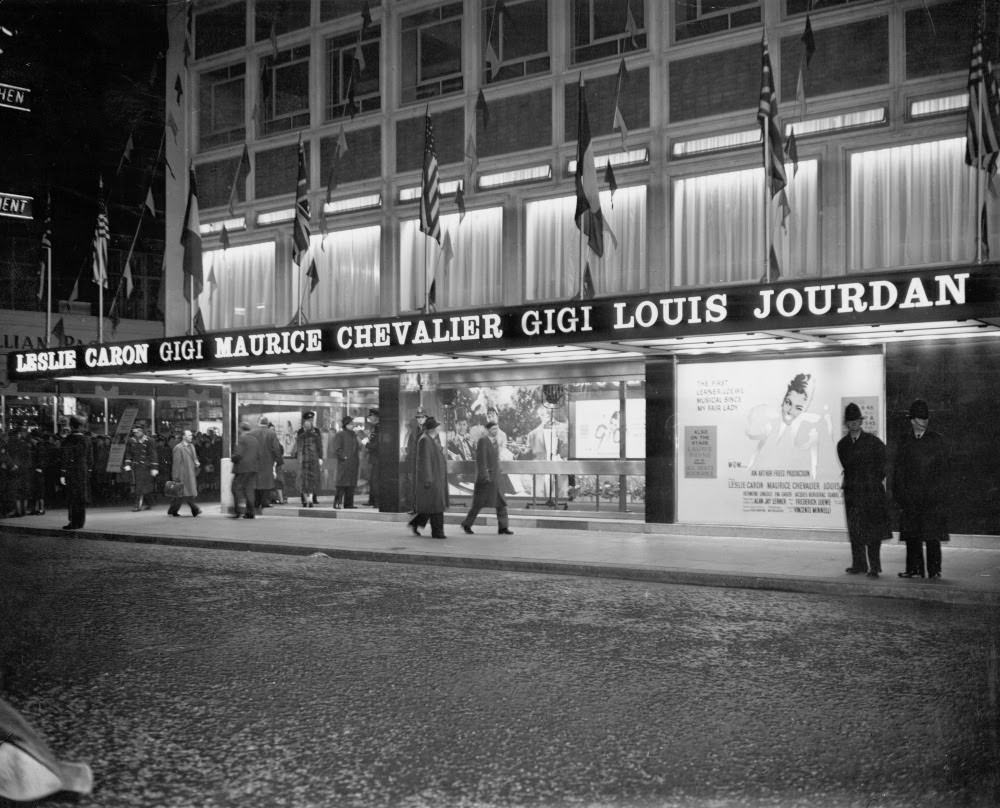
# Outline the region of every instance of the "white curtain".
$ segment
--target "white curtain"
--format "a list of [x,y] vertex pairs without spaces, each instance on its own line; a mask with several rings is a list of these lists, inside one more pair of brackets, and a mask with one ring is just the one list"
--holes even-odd
[[[526,235],[525,300],[549,300],[570,299],[580,293],[581,238],[574,220],[576,195],[526,203]],[[596,296],[643,291],[648,286],[646,223],[646,186],[619,187],[612,196],[609,190],[601,192],[601,210],[608,228],[605,233],[603,257],[598,258],[583,245],[583,260],[589,264]]]
[[207,331],[212,331],[243,328],[275,324],[275,245],[272,241],[256,244],[206,251],[202,255],[204,286],[198,302]]
[[[851,154],[850,163],[850,270],[858,271],[948,262],[973,261],[976,255],[975,172],[965,164],[965,137]],[[986,191],[990,233],[996,233],[999,220],[995,198]]]
[[[291,287],[295,310],[302,301],[304,315],[309,322],[321,322],[355,318],[377,314],[379,310],[381,255],[381,227],[376,225],[313,235],[310,239],[310,248],[304,256],[300,267],[292,266]],[[311,289],[311,281],[307,274],[311,261],[315,261],[318,279],[315,289]]]
[[[673,183],[673,243],[672,282],[675,287],[708,286],[760,280],[765,275],[764,252],[764,169],[759,168],[676,179]],[[819,276],[818,164],[816,160],[802,160],[796,172],[792,164],[785,165],[788,182],[785,191],[790,213],[784,212],[779,195],[771,199],[772,240],[781,278]]]
[[[458,213],[440,216],[442,246],[419,230],[419,219],[405,220],[400,223],[400,300],[402,312],[421,309],[424,305],[425,292],[435,281],[436,305],[438,309],[470,308],[494,305],[502,298],[502,249],[503,211],[501,206],[467,212],[463,219]],[[451,256],[446,250],[450,242]]]

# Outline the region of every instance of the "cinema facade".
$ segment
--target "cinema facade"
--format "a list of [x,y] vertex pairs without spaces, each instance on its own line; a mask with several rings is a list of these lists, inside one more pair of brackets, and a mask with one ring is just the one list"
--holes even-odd
[[[845,528],[835,445],[843,434],[843,407],[853,400],[865,413],[866,427],[886,439],[891,457],[913,398],[927,399],[933,426],[948,438],[952,458],[953,533],[997,535],[1000,522],[997,392],[1000,381],[1000,266],[986,264],[853,276],[835,281],[794,281],[485,309],[339,321],[15,352],[8,354],[7,419],[13,425],[9,398],[31,404],[43,420],[84,413],[92,431],[111,433],[119,444],[133,422],[145,423],[158,433],[218,428],[228,459],[238,421],[267,415],[286,448],[286,494],[295,497],[294,435],[304,410],[313,410],[328,442],[350,414],[363,442],[371,437],[370,409],[379,410],[377,503],[382,512],[403,511],[407,505],[407,445],[420,407],[441,421],[453,502],[460,509],[469,497],[474,469],[468,450],[492,419],[501,426],[506,491],[514,507],[551,507],[663,525],[775,528],[781,534]],[[362,466],[362,488],[368,484],[368,467]]]

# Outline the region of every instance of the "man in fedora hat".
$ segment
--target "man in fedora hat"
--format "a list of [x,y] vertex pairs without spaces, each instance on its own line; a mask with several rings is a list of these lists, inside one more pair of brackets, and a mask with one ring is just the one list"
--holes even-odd
[[500,472],[497,438],[499,428],[496,422],[491,421],[486,423],[487,434],[480,438],[476,447],[476,475],[472,504],[468,513],[461,526],[466,534],[473,534],[472,526],[483,506],[496,508],[498,524],[498,534],[511,535],[508,520],[507,501],[499,488]]
[[354,509],[354,491],[358,481],[360,461],[360,446],[354,430],[354,417],[346,414],[341,421],[342,429],[335,435],[331,449],[338,462],[335,478],[335,493],[334,508]]
[[415,535],[421,535],[419,529],[430,521],[432,538],[445,540],[444,527],[444,512],[448,505],[447,462],[441,445],[435,434],[439,424],[433,416],[428,416],[424,422],[423,431],[417,441],[415,453],[413,502],[416,514],[408,524]]
[[[949,495],[949,467],[947,447],[942,436],[928,428],[929,408],[925,401],[918,399],[911,404],[908,415],[910,424],[903,437],[893,464],[892,494],[900,509],[900,539],[906,543],[906,569],[898,575],[904,578],[925,577],[940,579],[942,569],[941,542],[949,540],[947,520],[947,506]],[[926,543],[926,565],[923,548]]]
[[844,422],[848,433],[837,443],[837,453],[843,468],[843,480],[842,485],[849,538],[851,543],[852,565],[845,570],[851,574],[867,573],[869,577],[878,577],[881,572],[880,553],[881,542],[891,536],[884,483],[886,471],[886,446],[878,437],[863,430],[863,415],[858,405],[852,401],[845,407]]

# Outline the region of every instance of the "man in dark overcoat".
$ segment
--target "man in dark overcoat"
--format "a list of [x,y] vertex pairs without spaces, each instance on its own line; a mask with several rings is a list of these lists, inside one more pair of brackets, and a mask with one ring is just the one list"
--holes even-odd
[[94,457],[90,438],[82,432],[83,420],[76,416],[71,416],[69,420],[70,432],[61,442],[61,482],[66,492],[69,522],[63,526],[63,530],[73,530],[83,528],[85,524],[86,511],[89,489],[89,481],[94,462]]
[[[949,471],[948,451],[944,438],[938,433],[929,429],[929,408],[925,401],[918,399],[912,403],[909,412],[910,427],[903,436],[893,464],[892,489],[893,496],[900,509],[900,539],[906,543],[906,569],[898,576],[908,578],[927,576],[932,579],[940,579],[942,570],[941,541],[949,541],[948,526]],[[926,565],[924,557],[923,545],[926,545]]]
[[846,571],[852,574],[866,573],[871,577],[878,577],[881,572],[880,554],[881,542],[891,536],[884,482],[886,471],[886,446],[878,437],[862,430],[863,418],[858,404],[851,402],[845,408],[844,419],[848,432],[837,444],[837,451],[843,470],[842,488],[853,563]]
[[360,444],[354,430],[354,421],[353,416],[347,415],[342,418],[342,428],[334,437],[331,450],[338,461],[335,477],[336,493],[335,491],[334,509],[342,506],[346,509],[354,509],[354,492],[358,481],[360,466]]
[[275,487],[275,465],[279,466],[283,465],[284,451],[280,441],[266,416],[261,416],[258,420],[258,426],[251,431],[259,446],[257,461],[257,472],[255,496],[255,504],[256,514],[261,515],[263,507],[270,507],[271,493]]
[[[240,423],[238,441],[232,455],[232,468],[233,472],[232,491],[234,503],[234,518],[254,519],[255,515],[256,489],[256,482],[260,455],[263,451],[249,423],[245,421]],[[244,510],[241,515],[240,506],[241,499],[244,503]]]
[[447,464],[443,449],[435,433],[440,423],[432,416],[428,416],[424,422],[423,432],[418,439],[415,447],[414,484],[414,507],[416,514],[408,524],[415,535],[421,535],[419,529],[430,521],[432,538],[445,540],[444,527],[444,512],[449,503],[448,495]]
[[476,476],[472,504],[468,513],[461,525],[465,533],[473,534],[472,526],[481,509],[485,507],[496,508],[499,534],[512,535],[508,521],[507,502],[498,485],[500,477],[499,454],[497,439],[499,428],[496,422],[489,421],[486,425],[487,434],[480,438],[476,446]]

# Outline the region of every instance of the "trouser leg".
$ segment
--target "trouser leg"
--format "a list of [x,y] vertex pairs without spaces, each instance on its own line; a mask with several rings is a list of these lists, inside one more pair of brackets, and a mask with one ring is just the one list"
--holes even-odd
[[429,518],[430,520],[432,536],[437,537],[444,537],[444,513],[432,513]]
[[918,540],[906,540],[906,572],[912,574],[923,576],[926,572],[925,567],[923,553],[922,541]]
[[354,508],[354,486],[344,486],[344,508]]
[[882,573],[880,558],[881,541],[876,540],[866,543],[868,568],[869,572]]
[[507,502],[503,494],[498,489],[496,497],[496,508],[498,524],[498,530],[504,530],[509,528],[509,522]]
[[851,565],[852,569],[864,572],[869,569],[867,559],[866,549],[864,543],[852,540],[851,545],[852,564]]
[[940,575],[942,570],[942,563],[941,542],[937,540],[926,540],[927,570],[928,576]]
[[462,522],[463,527],[471,528],[472,527],[482,508],[482,505],[474,498],[471,506],[465,518]]

